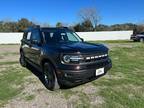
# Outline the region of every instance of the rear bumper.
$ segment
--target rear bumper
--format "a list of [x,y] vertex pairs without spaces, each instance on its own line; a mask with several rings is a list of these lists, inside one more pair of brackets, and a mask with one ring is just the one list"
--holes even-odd
[[[108,70],[110,70],[112,68],[112,64],[110,60],[109,63],[104,66],[103,65],[102,65],[98,67],[89,68],[80,70],[60,70],[58,71],[62,73],[60,74],[62,75],[58,76],[58,79],[61,85],[70,86],[74,86],[84,83],[94,80],[106,74]],[[96,69],[102,68],[104,67],[104,74],[97,76],[96,75]]]

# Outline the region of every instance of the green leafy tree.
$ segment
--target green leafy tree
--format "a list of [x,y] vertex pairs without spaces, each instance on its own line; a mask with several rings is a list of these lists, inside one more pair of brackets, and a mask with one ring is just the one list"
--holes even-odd
[[80,32],[84,31],[82,26],[79,22],[78,24],[76,24],[73,28],[75,32]]
[[57,22],[56,27],[63,27],[63,24],[61,22]]
[[93,31],[93,27],[91,22],[88,20],[85,21],[81,23],[79,23],[74,26],[74,30],[77,32],[84,32]]
[[29,27],[34,25],[32,22],[25,18],[23,18],[19,20],[17,24],[18,30],[20,32],[24,31],[25,30]]
[[109,30],[109,26],[101,24],[97,26],[96,31],[108,31]]

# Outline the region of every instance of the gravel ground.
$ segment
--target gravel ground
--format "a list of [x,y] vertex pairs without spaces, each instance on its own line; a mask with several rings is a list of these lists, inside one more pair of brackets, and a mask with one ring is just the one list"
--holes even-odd
[[[80,103],[80,104],[84,104],[82,100],[82,98],[87,98],[87,97],[89,98],[88,102],[89,101],[92,107],[93,106],[100,105],[105,102],[104,101],[103,97],[99,96],[98,93],[98,88],[94,86],[90,83],[85,84],[74,88],[72,88],[68,90],[62,90],[50,91],[45,88],[36,76],[32,75],[25,78],[26,81],[23,86],[24,86],[24,88],[22,92],[17,96],[11,100],[8,101],[8,105],[7,103],[3,108],[75,108],[76,105]],[[27,99],[31,96],[34,96],[30,99]],[[81,96],[82,94],[86,95],[82,97]],[[68,97],[64,96],[66,95],[70,95]]]
[[19,57],[19,49],[20,45],[0,45],[0,62],[9,62],[18,61]]

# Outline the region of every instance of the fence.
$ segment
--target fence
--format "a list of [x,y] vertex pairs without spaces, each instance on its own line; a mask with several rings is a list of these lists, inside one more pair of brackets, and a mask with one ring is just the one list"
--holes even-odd
[[129,40],[131,35],[133,34],[133,31],[105,31],[101,32],[79,32],[78,34],[81,38],[85,38],[83,39],[89,41],[96,40]]
[[[131,35],[133,34],[133,31],[105,31],[101,32],[77,32],[78,35],[86,41],[90,41],[101,40],[129,40]],[[19,44],[21,39],[22,39],[22,37],[23,33],[0,33],[0,44]]]
[[0,33],[0,44],[19,44],[21,39],[22,39],[22,37],[23,33]]

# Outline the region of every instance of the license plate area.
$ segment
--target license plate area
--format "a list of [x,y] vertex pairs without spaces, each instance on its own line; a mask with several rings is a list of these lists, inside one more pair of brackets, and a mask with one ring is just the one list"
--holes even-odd
[[95,72],[96,76],[98,76],[104,74],[104,68],[98,68],[100,69],[96,69],[96,74]]

